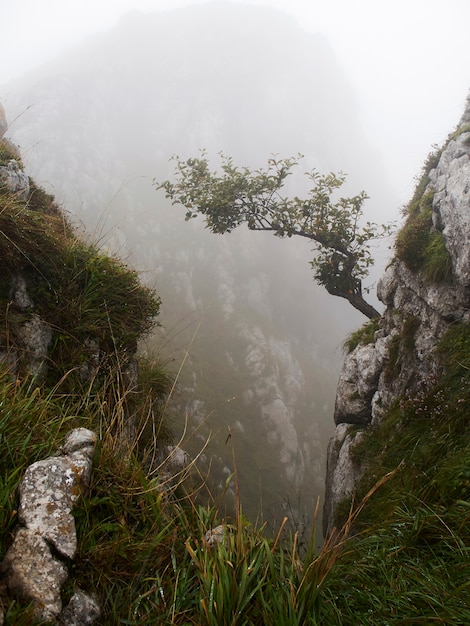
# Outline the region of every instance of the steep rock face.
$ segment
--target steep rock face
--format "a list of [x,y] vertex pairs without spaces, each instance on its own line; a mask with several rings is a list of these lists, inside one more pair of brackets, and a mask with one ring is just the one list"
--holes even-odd
[[[440,364],[436,348],[440,339],[451,323],[469,321],[470,250],[470,100],[456,131],[447,142],[435,163],[423,174],[421,196],[429,199],[429,224],[424,219],[422,229],[443,240],[450,268],[445,280],[435,280],[425,269],[425,262],[410,269],[410,261],[401,260],[399,251],[379,282],[377,292],[386,309],[371,342],[363,346],[361,342],[345,357],[338,384],[335,411],[336,432],[329,445],[324,518],[324,531],[327,535],[336,524],[335,515],[339,503],[352,495],[364,469],[357,459],[352,459],[349,452],[368,426],[380,423],[381,417],[395,400],[406,394],[411,394],[439,376]],[[418,241],[411,234],[407,244],[411,253],[418,255]],[[420,213],[424,216],[426,209],[421,204]],[[403,227],[409,229],[415,224],[409,223]]]

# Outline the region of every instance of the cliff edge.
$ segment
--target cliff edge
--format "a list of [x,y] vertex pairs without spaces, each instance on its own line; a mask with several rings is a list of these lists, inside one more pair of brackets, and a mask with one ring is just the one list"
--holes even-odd
[[342,522],[341,506],[355,497],[358,485],[368,469],[367,464],[354,450],[358,443],[382,424],[384,418],[399,401],[416,402],[438,384],[444,365],[440,344],[449,329],[464,325],[469,321],[470,287],[470,97],[461,120],[442,148],[429,156],[412,199],[405,210],[406,220],[396,239],[394,256],[379,283],[377,294],[386,307],[382,317],[367,324],[345,342],[346,354],[338,383],[334,418],[336,426],[335,436],[329,442],[323,527],[326,536]]

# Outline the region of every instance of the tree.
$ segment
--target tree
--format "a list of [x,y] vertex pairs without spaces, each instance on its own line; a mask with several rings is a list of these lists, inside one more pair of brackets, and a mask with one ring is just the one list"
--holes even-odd
[[353,197],[333,199],[334,194],[346,180],[345,174],[321,174],[314,170],[305,174],[312,185],[306,198],[287,197],[281,193],[287,178],[303,156],[283,159],[270,158],[266,169],[252,171],[246,167],[240,168],[234,165],[232,158],[221,155],[220,173],[210,171],[206,153],[202,152],[200,158],[191,158],[185,161],[176,156],[175,181],[153,182],[158,189],[163,189],[174,204],[181,204],[187,209],[186,220],[204,215],[207,227],[214,233],[226,233],[243,224],[254,231],[269,231],[282,238],[295,235],[314,241],[315,256],[311,262],[316,281],[325,287],[330,294],[344,298],[355,308],[369,318],[379,317],[379,312],[363,298],[362,281],[373,261],[370,249],[370,241],[390,234],[390,227],[368,222],[361,224],[363,202],[369,197],[364,191]]

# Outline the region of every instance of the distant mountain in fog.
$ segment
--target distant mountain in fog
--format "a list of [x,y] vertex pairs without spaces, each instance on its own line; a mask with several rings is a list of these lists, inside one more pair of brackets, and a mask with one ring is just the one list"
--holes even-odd
[[[221,238],[208,234],[198,222],[184,223],[184,209],[172,208],[152,186],[153,176],[160,180],[171,175],[170,155],[193,156],[203,147],[214,157],[221,150],[247,166],[262,166],[273,152],[285,156],[304,153],[305,167],[348,172],[347,193],[366,189],[372,199],[369,206],[388,207],[392,204],[377,157],[362,135],[354,95],[324,37],[306,33],[289,16],[268,8],[214,3],[164,13],[127,15],[113,31],[87,40],[53,63],[3,88],[5,109],[13,123],[8,135],[22,147],[25,162],[37,181],[49,187],[90,233],[145,272],[144,280],[156,287],[163,300],[165,340],[176,370],[186,347],[190,350],[173,408],[176,432],[187,414],[190,440],[182,443],[195,455],[210,431],[214,438],[201,459],[210,467],[216,489],[232,470],[229,445],[224,445],[229,431],[237,454],[242,496],[249,500],[247,510],[255,511],[261,494],[265,510],[279,509],[281,503],[301,509],[322,491],[327,440],[333,428],[332,416],[341,340],[363,319],[346,304],[326,295],[312,280],[308,266],[309,250],[303,242],[281,241],[261,233],[237,232]],[[302,180],[289,182],[293,193],[302,193]],[[292,501],[298,492],[304,505]],[[193,344],[190,339],[201,322]]]

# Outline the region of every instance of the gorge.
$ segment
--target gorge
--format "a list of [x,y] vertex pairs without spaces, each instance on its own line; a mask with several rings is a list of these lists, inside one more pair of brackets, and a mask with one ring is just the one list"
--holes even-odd
[[[355,97],[324,38],[307,33],[281,12],[255,6],[220,6],[212,4],[147,16],[137,13],[126,16],[115,30],[71,49],[68,55],[10,86],[7,106],[12,123],[8,135],[20,146],[28,171],[83,225],[90,237],[137,268],[146,284],[155,288],[162,299],[161,328],[145,346],[151,354],[158,350],[176,373],[184,361],[173,401],[175,438],[186,432],[183,446],[193,458],[198,457],[202,474],[209,475],[213,496],[219,497],[232,470],[232,450],[225,443],[230,432],[237,459],[240,485],[249,517],[280,521],[283,507],[295,509],[298,521],[309,525],[316,498],[323,495],[327,442],[332,433],[331,416],[344,336],[359,324],[362,316],[328,297],[312,280],[309,243],[278,240],[243,231],[215,239],[200,224],[183,223],[183,216],[155,191],[151,181],[168,177],[171,154],[192,155],[204,147],[212,157],[221,150],[253,168],[265,163],[271,154],[306,154],[302,168],[347,172],[346,193],[355,194],[365,189],[371,198],[365,208],[366,216],[378,206],[383,213],[393,207],[393,197],[376,155],[361,133]],[[292,193],[303,193],[302,172],[289,183]],[[380,267],[387,250],[378,252]],[[233,495],[228,494],[227,505],[233,507]]]
[[[115,30],[10,86],[5,116],[0,108],[0,246],[1,262],[0,400],[2,565],[0,591],[3,624],[57,623],[61,624],[339,624],[468,623],[470,456],[468,413],[470,374],[470,102],[446,141],[427,157],[391,252],[379,250],[377,293],[381,316],[360,327],[361,316],[331,300],[312,282],[304,249],[293,243],[243,231],[216,238],[158,199],[151,181],[169,176],[169,152],[192,156],[197,149],[223,150],[255,168],[272,152],[303,152],[312,167],[347,171],[350,193],[366,188],[374,204],[394,204],[379,163],[357,125],[353,96],[326,43],[276,13],[259,8],[231,6],[227,14],[210,6],[145,18],[138,13],[127,16]],[[39,568],[51,556],[60,576],[50,595],[27,591],[17,584],[23,573],[21,541],[40,548]],[[44,466],[54,479],[52,501],[29,481]],[[315,505],[318,495],[323,506],[323,540],[309,531],[321,515]],[[232,36],[241,63],[232,66],[223,44]],[[288,41],[292,56],[284,59],[275,42]],[[33,492],[33,514],[20,498]],[[303,193],[301,182],[292,179],[292,194]],[[194,41],[194,23],[207,36]],[[47,524],[39,524],[36,511],[46,512]],[[317,76],[314,84],[298,78],[308,73]],[[205,494],[192,474],[208,483]],[[293,57],[306,61],[293,72]],[[73,444],[77,432],[86,440]]]

